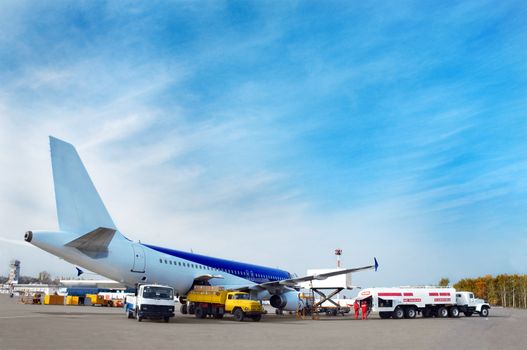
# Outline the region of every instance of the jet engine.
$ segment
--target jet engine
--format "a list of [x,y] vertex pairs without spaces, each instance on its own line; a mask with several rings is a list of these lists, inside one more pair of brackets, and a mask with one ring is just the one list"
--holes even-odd
[[304,301],[299,298],[299,292],[295,291],[290,291],[285,293],[272,295],[270,299],[270,305],[278,309],[289,311],[295,311],[304,307]]

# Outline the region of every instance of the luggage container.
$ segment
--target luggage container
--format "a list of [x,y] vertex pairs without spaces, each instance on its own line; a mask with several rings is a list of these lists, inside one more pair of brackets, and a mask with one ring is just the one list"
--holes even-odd
[[47,305],[64,305],[64,296],[56,295],[50,295],[46,294],[44,298],[44,304]]

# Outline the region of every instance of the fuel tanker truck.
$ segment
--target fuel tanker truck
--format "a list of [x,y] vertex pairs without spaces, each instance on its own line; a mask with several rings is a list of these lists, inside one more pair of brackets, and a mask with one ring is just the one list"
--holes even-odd
[[475,298],[472,292],[457,291],[453,288],[445,287],[434,287],[425,286],[421,287],[372,288],[362,290],[356,298],[358,302],[366,301],[369,311],[378,312],[380,317],[384,319],[388,318],[399,319],[406,318],[413,319],[420,313],[424,318],[435,317],[442,318],[451,317],[455,318],[460,316],[461,311],[465,316],[469,317],[476,313],[483,317],[487,317],[489,314],[490,305],[483,300]]

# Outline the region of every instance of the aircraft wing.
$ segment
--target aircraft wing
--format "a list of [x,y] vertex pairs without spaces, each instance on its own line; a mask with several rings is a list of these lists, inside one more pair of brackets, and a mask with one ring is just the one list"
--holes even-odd
[[218,279],[222,279],[225,277],[221,275],[204,274],[206,275],[201,275],[195,278],[194,280],[197,281],[202,281],[206,282],[214,278]]
[[329,277],[356,272],[364,270],[373,269],[377,272],[379,265],[376,258],[374,258],[374,264],[372,265],[355,268],[351,268],[347,269],[337,270],[325,273],[310,275],[294,278],[277,281],[266,282],[260,284],[256,284],[244,289],[268,290],[273,291],[286,287],[293,288],[298,287],[299,283],[315,280],[323,280]]

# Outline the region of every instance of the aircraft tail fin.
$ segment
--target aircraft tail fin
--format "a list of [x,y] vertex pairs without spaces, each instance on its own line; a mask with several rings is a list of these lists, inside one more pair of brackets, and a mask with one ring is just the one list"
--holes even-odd
[[50,136],[50,143],[54,186],[58,220],[60,230],[65,231],[82,233],[89,232],[97,228],[102,227],[112,229],[116,229],[115,225],[104,205],[83,164],[74,146],[66,142]]

